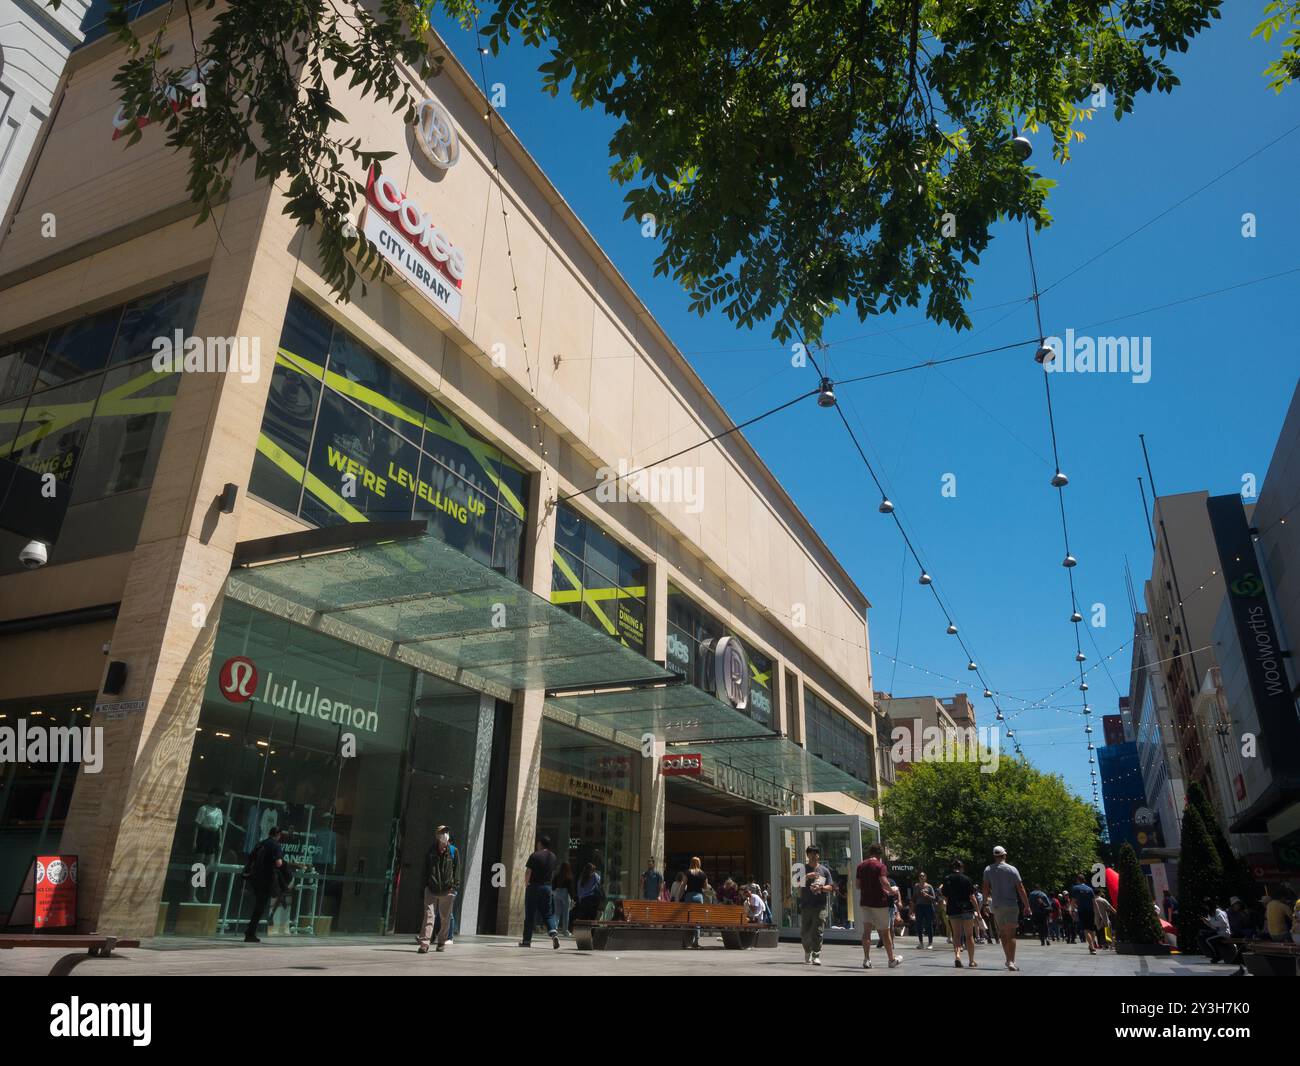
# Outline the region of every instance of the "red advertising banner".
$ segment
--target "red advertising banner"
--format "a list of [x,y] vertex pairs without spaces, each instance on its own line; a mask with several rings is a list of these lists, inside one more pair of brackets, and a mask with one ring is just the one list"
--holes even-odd
[[702,755],[697,753],[665,754],[662,759],[661,766],[661,773],[665,776],[700,776],[702,771]]
[[33,924],[36,930],[47,928],[75,928],[77,911],[77,855],[43,855],[35,858],[35,906]]

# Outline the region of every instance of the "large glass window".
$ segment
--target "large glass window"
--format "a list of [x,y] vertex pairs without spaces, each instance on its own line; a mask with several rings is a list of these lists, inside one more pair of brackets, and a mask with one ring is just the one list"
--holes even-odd
[[287,312],[250,485],[251,493],[314,524],[426,518],[434,534],[489,566],[517,580],[520,572],[528,476],[496,447],[474,433],[375,354],[299,297],[293,296]]
[[[547,835],[562,866],[557,881],[566,880],[574,887],[589,864],[599,875],[607,901],[637,895],[640,864],[638,857],[640,752],[620,747],[544,718],[538,801],[537,835]],[[576,900],[574,889],[570,886],[570,898]]]
[[644,653],[646,649],[646,564],[573,508],[561,502],[556,509],[556,537],[553,557],[552,602],[637,651]]
[[807,750],[868,785],[873,783],[873,766],[874,758],[869,734],[855,726],[843,715],[833,709],[805,685],[804,692],[805,716],[807,732]]
[[727,635],[737,636],[744,648],[749,661],[750,679],[750,695],[746,713],[765,726],[770,726],[773,718],[774,666],[772,659],[721,624],[675,586],[670,584],[668,591],[667,667],[696,686],[709,691],[711,663],[709,655],[703,653],[705,645]]
[[160,917],[165,931],[191,935],[241,934],[253,901],[240,876],[247,853],[277,825],[286,859],[297,867],[295,886],[270,910],[267,932],[311,936],[413,929],[418,916],[419,876],[434,825],[447,824],[459,849],[467,847],[475,789],[484,787],[475,772],[480,696],[401,664],[229,600],[224,604],[175,833]]
[[[53,474],[55,499],[65,509],[51,553],[51,562],[64,562],[127,549],[134,544],[179,382],[176,372],[159,373],[152,368],[153,340],[192,330],[205,280],[198,278],[0,347],[0,496],[10,485],[15,466],[38,475]],[[0,574],[17,569],[17,545],[8,551],[15,534],[0,534]],[[22,500],[8,498],[7,512],[22,517]]]
[[[29,868],[34,855],[57,851],[79,767],[77,763],[69,761],[25,762],[10,761],[0,762],[0,898],[6,908],[12,902]],[[79,728],[88,726],[94,693],[80,695],[0,702],[0,728],[18,729],[20,720],[26,721],[26,728]]]

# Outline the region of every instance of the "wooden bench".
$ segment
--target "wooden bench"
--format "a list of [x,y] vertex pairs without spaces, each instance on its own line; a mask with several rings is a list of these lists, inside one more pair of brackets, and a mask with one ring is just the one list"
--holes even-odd
[[743,906],[720,904],[700,904],[637,900],[624,900],[620,902],[623,919],[608,921],[580,921],[572,924],[578,950],[604,950],[615,946],[623,950],[685,948],[695,944],[699,935],[721,935],[725,948],[777,947],[777,932],[773,925],[748,921]]
[[1227,942],[1235,946],[1238,952],[1238,969],[1235,975],[1240,976],[1247,972],[1255,976],[1300,976],[1300,945],[1292,942],[1235,938],[1227,938]]
[[110,957],[116,948],[139,948],[139,940],[102,935],[48,934],[28,934],[18,935],[0,934],[0,950],[19,948],[53,949],[84,948],[85,952],[75,951],[64,955],[56,961],[47,976],[68,976],[76,966],[90,958]]

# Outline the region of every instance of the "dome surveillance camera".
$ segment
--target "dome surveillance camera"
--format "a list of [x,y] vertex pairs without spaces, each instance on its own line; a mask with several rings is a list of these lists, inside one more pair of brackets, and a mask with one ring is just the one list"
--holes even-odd
[[47,544],[39,540],[32,540],[19,552],[19,560],[26,569],[33,570],[44,566],[48,560]]

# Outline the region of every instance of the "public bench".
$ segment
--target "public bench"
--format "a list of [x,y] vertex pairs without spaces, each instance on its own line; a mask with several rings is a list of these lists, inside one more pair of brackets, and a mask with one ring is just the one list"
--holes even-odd
[[83,935],[71,934],[0,934],[0,950],[19,948],[34,948],[50,950],[86,949],[65,954],[55,962],[47,976],[68,976],[76,966],[90,958],[110,957],[116,948],[139,948],[139,940],[94,934]]
[[1248,972],[1255,976],[1300,976],[1300,945],[1294,943],[1236,938],[1227,938],[1227,942],[1236,946],[1238,967],[1235,975],[1240,976]]
[[685,948],[695,943],[698,935],[721,935],[725,948],[736,949],[776,947],[778,940],[775,926],[747,921],[744,906],[717,904],[702,904],[636,900],[624,900],[620,902],[623,918],[607,921],[579,921],[572,924],[578,950],[605,950],[615,948],[626,950]]

